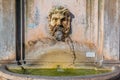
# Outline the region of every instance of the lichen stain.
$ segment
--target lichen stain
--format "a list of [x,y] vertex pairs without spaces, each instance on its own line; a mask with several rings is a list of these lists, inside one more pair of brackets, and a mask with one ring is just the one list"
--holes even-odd
[[37,26],[37,24],[33,23],[27,25],[29,26],[27,27],[32,28],[36,28]]
[[96,44],[91,41],[86,41],[82,42],[85,43],[83,44],[87,46],[92,50],[96,49],[97,46],[95,45]]

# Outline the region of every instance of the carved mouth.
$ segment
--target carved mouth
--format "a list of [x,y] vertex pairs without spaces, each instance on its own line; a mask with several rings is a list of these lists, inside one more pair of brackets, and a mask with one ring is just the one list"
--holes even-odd
[[63,26],[61,24],[59,27],[58,25],[55,33],[55,36],[56,40],[61,41],[63,40]]

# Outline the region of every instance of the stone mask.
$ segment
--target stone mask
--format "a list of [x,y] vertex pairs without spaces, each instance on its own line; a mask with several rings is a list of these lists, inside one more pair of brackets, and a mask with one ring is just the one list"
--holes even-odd
[[49,23],[49,27],[50,33],[52,37],[59,41],[64,41],[66,37],[68,37],[70,30],[70,21],[71,17],[70,19],[70,13],[68,9],[61,6],[56,6],[58,7],[54,7],[50,12],[48,18]]

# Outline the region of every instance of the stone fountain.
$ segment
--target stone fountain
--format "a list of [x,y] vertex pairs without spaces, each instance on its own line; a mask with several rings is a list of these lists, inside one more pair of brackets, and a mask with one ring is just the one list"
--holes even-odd
[[[40,67],[46,67],[48,68],[57,67],[57,65],[59,65],[64,68],[74,67],[75,65],[75,63],[80,63],[89,61],[90,62],[94,62],[95,58],[95,55],[92,59],[91,57],[88,61],[88,58],[86,56],[86,52],[92,50],[90,51],[95,51],[95,47],[96,48],[92,43],[88,43],[92,46],[85,45],[78,42],[73,41],[70,35],[72,34],[72,28],[73,26],[71,25],[72,19],[73,14],[66,8],[61,6],[56,6],[51,9],[47,18],[48,20],[48,24],[49,24],[47,28],[49,33],[47,34],[50,35],[46,38],[28,41],[28,43],[26,45],[26,53],[28,53],[28,55],[26,55],[26,60],[31,60],[31,63],[29,64],[39,64],[43,65]],[[90,48],[91,46],[91,50]],[[37,61],[34,61],[35,60]]]
[[[102,41],[100,42],[102,43],[97,43],[96,34],[93,33],[95,33],[93,28],[89,25],[89,10],[87,9],[86,15],[82,15],[86,12],[85,11],[84,9],[77,9],[83,6],[79,5],[81,6],[78,5],[83,3],[75,4],[76,8],[71,8],[71,3],[67,6],[63,5],[61,2],[62,6],[59,6],[47,7],[45,11],[44,10],[40,13],[39,11],[40,9],[38,6],[34,8],[36,10],[27,13],[28,20],[26,24],[27,28],[26,27],[25,38],[26,38],[25,45],[25,58],[26,64],[20,66],[25,72],[25,68],[31,68],[29,67],[40,68],[56,68],[58,72],[64,72],[63,68],[77,68],[86,67],[84,68],[93,67],[105,67],[103,63],[105,56],[99,53],[102,53],[103,45]],[[52,77],[39,77],[33,76],[15,75],[14,73],[10,73],[5,70],[10,67],[14,67],[8,65],[8,67],[3,66],[1,69],[5,69],[1,70],[0,74],[2,74],[6,79],[5,75],[11,79],[25,80],[31,79],[35,80],[44,79],[54,79],[52,80],[61,79],[72,79],[76,80],[79,79],[83,79],[83,78],[87,80],[88,78],[92,80],[93,79],[98,79],[98,77],[101,79],[109,79],[119,74],[119,69],[118,67],[110,73],[102,75],[92,76],[84,77],[86,76],[78,77]],[[43,13],[48,13],[46,20],[44,17],[47,15]],[[102,40],[103,39],[103,35],[98,39]],[[33,15],[35,13],[35,17],[31,17],[31,13]],[[93,27],[97,23],[92,23]],[[97,32],[101,35],[102,33]],[[40,19],[39,20],[39,16],[40,14]],[[40,3],[36,3],[34,4],[38,4]],[[45,5],[41,5],[44,6],[45,8]],[[50,10],[50,11],[47,10],[51,9]],[[92,16],[91,13],[90,16]],[[41,17],[42,14],[43,17]],[[85,5],[87,4],[82,4]],[[103,13],[98,13],[101,14]],[[87,14],[87,19],[86,17]],[[101,21],[103,20],[98,20]]]

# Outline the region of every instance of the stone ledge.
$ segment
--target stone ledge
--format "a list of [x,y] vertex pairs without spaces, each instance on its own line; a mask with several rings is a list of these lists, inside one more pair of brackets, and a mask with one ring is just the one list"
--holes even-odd
[[119,77],[120,71],[120,67],[116,66],[115,68],[116,69],[111,72],[97,75],[82,76],[75,76],[71,77],[73,76],[61,77],[55,77],[41,76],[36,76],[26,75],[20,74],[12,73],[8,71],[7,71],[5,66],[1,66],[0,69],[0,80],[9,80],[7,79],[12,80],[106,80],[110,79],[114,80],[118,75]]

